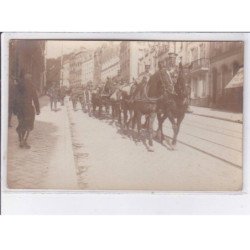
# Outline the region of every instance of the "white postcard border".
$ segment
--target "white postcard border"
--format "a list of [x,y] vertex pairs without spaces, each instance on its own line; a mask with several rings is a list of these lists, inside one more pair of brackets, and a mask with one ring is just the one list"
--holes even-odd
[[[1,93],[2,97],[1,110],[2,114],[1,125],[2,134],[1,141],[1,164],[2,212],[5,214],[250,214],[250,181],[249,158],[247,154],[249,148],[249,107],[250,103],[249,96],[249,81],[250,79],[248,70],[250,67],[250,34],[246,33],[187,33],[143,32],[133,33],[2,33],[2,89]],[[11,191],[6,188],[7,132],[8,130],[7,124],[8,90],[8,42],[11,39],[75,39],[104,40],[111,39],[120,40],[124,39],[129,40],[218,40],[240,40],[245,42],[244,51],[244,106],[243,129],[244,136],[243,159],[243,188],[242,192],[181,192],[115,191],[84,191],[36,190],[26,191],[28,190]]]

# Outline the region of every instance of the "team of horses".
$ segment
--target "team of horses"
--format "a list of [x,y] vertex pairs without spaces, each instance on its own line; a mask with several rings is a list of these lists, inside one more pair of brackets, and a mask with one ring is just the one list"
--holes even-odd
[[[140,138],[141,131],[144,127],[147,135],[146,143],[148,151],[154,151],[153,146],[154,129],[153,128],[156,117],[158,121],[157,138],[164,145],[166,141],[170,149],[174,151],[177,141],[177,137],[180,127],[188,108],[189,92],[186,75],[184,73],[182,67],[180,67],[178,73],[177,79],[174,85],[174,92],[170,93],[162,80],[156,73],[150,77],[149,81],[140,88],[138,97],[131,98],[135,90],[135,84],[129,84],[122,85],[116,84],[111,84],[104,93],[104,87],[99,86],[94,89],[86,87],[78,99],[81,104],[84,111],[91,115],[101,116],[104,108],[107,115],[111,113],[112,120],[117,119],[117,122],[127,130],[132,129],[133,132],[137,126],[137,138]],[[163,133],[163,123],[168,118],[172,125],[173,133],[173,137],[171,143]],[[145,124],[142,124],[142,116],[145,116]],[[74,109],[76,101],[72,100]]]

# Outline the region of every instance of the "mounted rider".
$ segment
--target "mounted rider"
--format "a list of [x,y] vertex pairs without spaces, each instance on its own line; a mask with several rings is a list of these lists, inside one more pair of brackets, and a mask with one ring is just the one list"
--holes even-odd
[[175,85],[177,81],[178,75],[178,68],[173,63],[169,63],[167,67],[166,68],[166,64],[163,62],[159,62],[158,64],[159,70],[155,73],[157,78],[159,79],[164,90],[164,93],[167,94],[172,95],[176,95],[175,90]]
[[175,104],[174,100],[176,95],[175,86],[177,82],[179,71],[178,73],[178,68],[175,64],[175,60],[171,60],[171,58],[168,58],[168,64],[166,67],[166,61],[159,61],[158,64],[158,70],[153,74],[148,83],[147,94],[148,99],[152,101],[157,100],[158,100],[159,104],[165,106],[166,104],[171,106],[175,105]]
[[107,97],[112,93],[110,93],[112,85],[112,81],[110,77],[107,77],[106,82],[103,88],[103,90],[101,96]]
[[151,65],[147,64],[145,66],[145,71],[139,75],[138,79],[134,81],[134,85],[132,89],[131,90],[131,96],[130,100],[131,102],[137,99],[141,99],[142,97],[142,93],[144,88],[148,82],[151,76],[150,70],[150,66]]
[[151,76],[150,70],[150,66],[151,65],[147,64],[145,66],[145,71],[139,75],[138,80],[139,84],[142,83],[147,83],[149,80]]

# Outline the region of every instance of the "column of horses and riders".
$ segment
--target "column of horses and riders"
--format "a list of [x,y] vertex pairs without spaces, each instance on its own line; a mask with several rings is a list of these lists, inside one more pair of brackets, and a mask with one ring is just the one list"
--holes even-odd
[[[159,70],[150,75],[150,66],[146,64],[144,73],[131,83],[127,83],[114,77],[113,79],[107,78],[106,84],[94,85],[90,82],[85,86],[81,85],[74,85],[70,87],[69,92],[71,102],[75,111],[79,102],[83,110],[90,116],[100,117],[104,115],[103,111],[105,111],[105,116],[111,116],[112,120],[117,120],[118,124],[127,130],[134,131],[137,127],[137,139],[140,138],[142,127],[146,132],[146,143],[149,151],[153,151],[153,137],[154,133],[153,126],[156,117],[158,122],[157,136],[161,143],[165,143],[167,139],[163,133],[163,123],[168,118],[172,125],[173,131],[173,138],[171,144],[167,141],[170,149],[174,149],[177,141],[177,137],[180,127],[182,121],[188,108],[189,98],[188,69],[184,68],[181,63],[177,66],[174,66],[167,69],[163,62],[158,63]],[[145,123],[142,125],[142,116],[145,116]]]

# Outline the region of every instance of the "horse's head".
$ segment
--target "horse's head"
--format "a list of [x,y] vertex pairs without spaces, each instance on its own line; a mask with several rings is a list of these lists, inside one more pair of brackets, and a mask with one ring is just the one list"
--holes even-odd
[[175,91],[179,100],[181,101],[183,105],[188,106],[189,92],[189,85],[188,81],[189,77],[189,70],[188,72],[185,68],[184,70],[181,64],[179,66],[179,71],[177,81],[175,85]]

